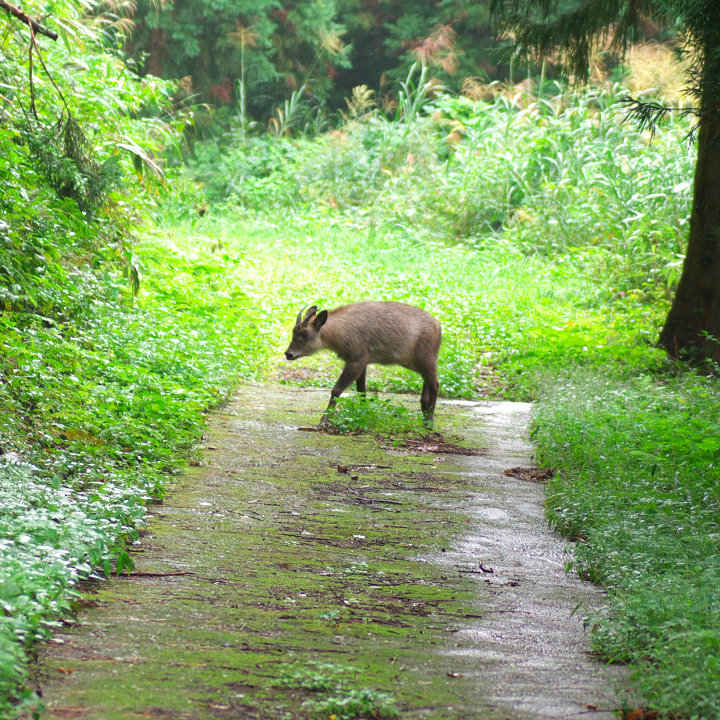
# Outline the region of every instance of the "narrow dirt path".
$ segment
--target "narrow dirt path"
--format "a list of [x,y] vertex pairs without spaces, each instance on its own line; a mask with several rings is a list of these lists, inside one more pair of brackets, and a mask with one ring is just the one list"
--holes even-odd
[[207,719],[226,718],[391,717],[396,709],[404,718],[609,718],[617,703],[610,689],[609,671],[590,656],[577,606],[598,603],[599,590],[564,573],[564,544],[546,528],[541,487],[505,476],[504,469],[530,464],[531,448],[526,440],[529,406],[509,403],[441,403],[438,422],[486,453],[475,457],[412,452],[369,438],[331,436],[297,431],[317,420],[327,392],[276,386],[244,386],[229,406],[215,415],[207,432],[204,466],[191,469],[163,505],[157,507],[148,532],[134,552],[136,570],[129,576],[102,583],[88,592],[78,625],[66,629],[41,649],[37,677],[50,717],[119,720],[139,718]]

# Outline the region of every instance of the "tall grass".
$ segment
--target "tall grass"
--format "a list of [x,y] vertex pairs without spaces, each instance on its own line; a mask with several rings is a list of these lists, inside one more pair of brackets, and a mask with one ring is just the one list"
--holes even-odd
[[[581,254],[589,269],[612,282],[608,292],[640,291],[666,294],[678,278],[689,207],[694,147],[682,141],[689,127],[682,118],[670,116],[652,138],[628,124],[617,98],[625,92],[621,87],[572,94],[559,88],[553,97],[537,98],[526,92],[500,95],[491,103],[442,95],[430,101],[419,83],[415,89],[421,105],[407,101],[413,112],[389,122],[380,111],[368,112],[314,141],[291,139],[279,144],[259,137],[249,149],[207,143],[196,146],[193,166],[217,202],[230,201],[252,209],[325,207],[328,211],[351,210],[365,214],[377,225],[401,228],[417,240],[464,243],[503,251],[509,246],[526,254]],[[220,165],[211,170],[209,160]]]

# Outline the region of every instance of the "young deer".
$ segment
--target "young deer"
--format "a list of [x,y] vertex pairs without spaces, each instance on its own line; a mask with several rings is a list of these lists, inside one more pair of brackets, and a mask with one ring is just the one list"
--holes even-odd
[[354,381],[359,392],[365,393],[367,364],[396,364],[419,373],[424,381],[421,399],[421,408],[426,422],[431,425],[438,393],[437,360],[441,339],[441,325],[432,315],[418,307],[396,302],[384,302],[364,301],[317,313],[317,306],[310,307],[302,319],[302,311],[297,317],[290,344],[285,353],[286,358],[291,361],[324,349],[332,350],[345,362],[345,366],[331,393],[331,399],[321,422],[326,421],[328,410],[335,404],[337,399]]

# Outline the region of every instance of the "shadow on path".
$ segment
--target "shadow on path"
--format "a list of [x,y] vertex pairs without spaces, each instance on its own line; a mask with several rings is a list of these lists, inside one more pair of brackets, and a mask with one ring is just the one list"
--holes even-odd
[[578,606],[590,607],[602,600],[598,589],[564,573],[564,543],[545,527],[542,487],[505,476],[505,468],[530,465],[531,446],[525,441],[530,406],[510,403],[441,403],[437,421],[486,453],[480,456],[418,454],[366,437],[339,437],[296,430],[316,421],[325,404],[326,391],[254,385],[242,387],[233,402],[210,420],[202,468],[191,468],[150,520],[148,532],[134,551],[135,572],[101,583],[88,593],[77,623],[40,649],[38,676],[49,718],[121,719],[148,718],[206,719],[227,718],[376,717],[494,719],[609,717],[617,704],[609,687],[609,670],[590,656]]

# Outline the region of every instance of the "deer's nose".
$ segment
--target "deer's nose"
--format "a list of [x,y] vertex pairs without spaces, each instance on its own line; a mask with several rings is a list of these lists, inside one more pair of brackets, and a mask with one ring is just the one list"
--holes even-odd
[[285,354],[286,359],[291,360],[293,359],[293,353],[289,351],[286,351]]

